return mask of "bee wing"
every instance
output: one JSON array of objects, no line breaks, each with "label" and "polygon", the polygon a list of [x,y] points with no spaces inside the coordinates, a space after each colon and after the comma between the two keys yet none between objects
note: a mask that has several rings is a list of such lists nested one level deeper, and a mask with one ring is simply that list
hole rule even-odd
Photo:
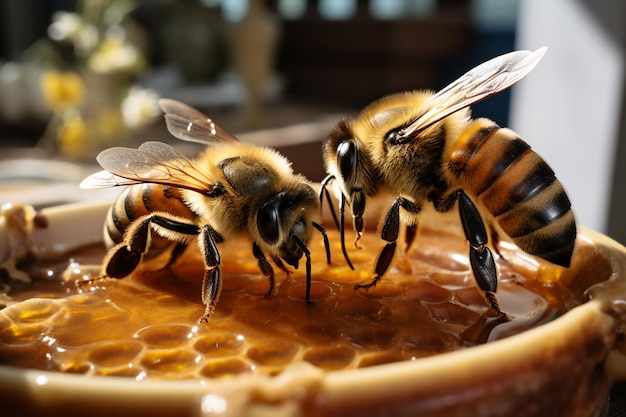
[{"label": "bee wing", "polygon": [[105,188],[117,186],[133,185],[141,182],[140,181],[132,180],[116,176],[105,170],[93,174],[84,179],[80,184],[80,188],[86,189]]},{"label": "bee wing", "polygon": [[496,57],[473,68],[455,81],[429,98],[425,105],[430,109],[399,133],[402,135],[410,135],[428,127],[455,112],[485,99],[508,88],[522,79],[533,70],[547,50],[547,46],[533,51],[516,51]]},{"label": "bee wing", "polygon": [[165,113],[166,124],[169,131],[173,136],[186,141],[195,142],[206,144],[211,144],[217,141],[224,142],[240,142],[237,138],[224,129],[207,116],[192,107],[180,102],[169,99],[160,99],[159,104]]},{"label": "bee wing", "polygon": [[214,187],[214,182],[201,171],[196,168],[192,162],[174,148],[164,143],[151,141],[143,144],[137,149],[118,147],[110,148],[103,151],[97,156],[97,160],[106,171],[100,172],[87,177],[80,186],[86,188],[95,188],[142,183],[155,183],[189,189],[204,194],[209,193]]}]

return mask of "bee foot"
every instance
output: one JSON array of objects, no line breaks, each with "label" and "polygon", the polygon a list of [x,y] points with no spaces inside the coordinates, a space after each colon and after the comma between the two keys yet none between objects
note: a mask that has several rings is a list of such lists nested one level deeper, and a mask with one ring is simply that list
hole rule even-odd
[{"label": "bee foot", "polygon": [[74,281],[75,286],[79,292],[91,291],[95,290],[98,285],[105,282],[114,279],[106,275],[101,275],[103,276],[99,276],[91,278],[79,280]]},{"label": "bee foot", "polygon": [[364,284],[357,284],[354,286],[354,290],[356,291],[362,289],[363,289],[366,291],[367,291],[371,288],[376,286],[376,282],[372,282],[374,283]]},{"label": "bee foot", "polygon": [[495,312],[498,317],[505,319],[508,321],[512,318],[508,314],[503,312],[500,307],[496,297],[495,293],[488,291],[484,293],[486,297],[492,310]]}]

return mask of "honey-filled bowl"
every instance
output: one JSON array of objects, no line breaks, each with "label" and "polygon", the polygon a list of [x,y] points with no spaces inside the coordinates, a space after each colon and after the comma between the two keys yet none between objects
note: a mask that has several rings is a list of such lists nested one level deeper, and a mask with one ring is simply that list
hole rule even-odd
[{"label": "honey-filled bowl", "polygon": [[[312,273],[311,304],[304,302],[304,257],[298,270],[287,275],[276,267],[277,292],[266,298],[267,280],[261,276],[249,244],[225,242],[222,252],[224,290],[209,323],[197,322],[204,310],[201,300],[202,262],[194,250],[166,270],[157,258],[126,279],[91,280],[104,253],[101,229],[109,204],[83,203],[49,208],[34,216],[17,205],[0,219],[0,259],[5,293],[0,318],[0,404],[13,415],[228,416],[385,416],[594,416],[606,414],[608,394],[614,382],[626,379],[626,249],[603,235],[580,227],[571,267],[566,269],[538,261],[505,244],[498,250],[499,286],[497,297],[507,319],[492,314],[474,282],[467,261],[467,243],[457,229],[422,229],[409,250],[398,249],[392,269],[373,289],[354,291],[354,284],[370,281],[373,261],[384,244],[375,230],[367,230],[357,250],[348,235],[348,251],[356,270],[345,265],[334,224],[327,224],[331,245],[331,264],[327,266],[321,236],[311,241]],[[19,271],[27,270],[30,282]]]}]

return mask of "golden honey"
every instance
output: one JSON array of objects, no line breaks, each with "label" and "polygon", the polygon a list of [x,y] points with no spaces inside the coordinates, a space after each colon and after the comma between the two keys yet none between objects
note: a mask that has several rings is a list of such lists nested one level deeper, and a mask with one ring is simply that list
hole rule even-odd
[{"label": "golden honey", "polygon": [[[398,252],[392,270],[370,291],[354,290],[354,284],[369,282],[374,259],[384,244],[374,232],[366,233],[361,241],[362,249],[348,249],[356,270],[347,268],[338,246],[334,246],[332,264],[327,266],[321,239],[310,244],[313,259],[311,304],[305,303],[304,258],[298,271],[286,274],[277,269],[278,291],[267,299],[268,281],[260,274],[248,243],[231,243],[221,248],[225,287],[209,324],[197,322],[204,310],[201,299],[202,260],[193,249],[169,269],[159,269],[163,259],[151,262],[128,278],[99,280],[77,287],[73,281],[91,277],[95,268],[87,266],[103,259],[104,247],[90,247],[69,255],[61,262],[35,264],[29,272],[34,278],[32,285],[14,289],[12,297],[20,301],[0,311],[0,363],[5,365],[93,375],[113,375],[141,379],[196,379],[226,377],[244,373],[278,374],[288,365],[304,361],[324,370],[354,369],[398,361],[413,360],[504,338],[540,325],[559,316],[581,301],[550,276],[558,274],[560,269],[539,261],[529,264],[514,261],[516,251],[504,251],[498,263],[501,278],[497,295],[502,309],[511,316],[509,321],[492,315],[481,292],[476,286],[467,261],[467,243],[457,235],[425,230],[420,234],[408,253]],[[339,242],[339,234],[330,228],[330,242]]]}]

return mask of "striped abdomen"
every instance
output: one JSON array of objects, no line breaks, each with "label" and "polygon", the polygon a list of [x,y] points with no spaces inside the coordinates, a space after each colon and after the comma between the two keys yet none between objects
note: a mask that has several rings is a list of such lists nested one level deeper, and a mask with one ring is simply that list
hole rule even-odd
[{"label": "striped abdomen", "polygon": [[[130,186],[119,195],[109,210],[104,227],[104,238],[107,248],[122,242],[124,233],[131,223],[142,216],[158,211],[170,213],[177,216],[192,219],[196,217],[183,202],[178,188],[156,184],[145,183]],[[171,245],[172,241],[152,233],[149,256],[155,256]]]},{"label": "striped abdomen", "polygon": [[570,201],[561,184],[548,164],[511,130],[498,127],[494,122],[486,119],[479,119],[474,121],[459,141],[450,161],[453,172],[457,173],[460,184],[494,216],[496,222],[515,244],[528,253],[565,267],[570,265],[576,234],[576,225]]}]

